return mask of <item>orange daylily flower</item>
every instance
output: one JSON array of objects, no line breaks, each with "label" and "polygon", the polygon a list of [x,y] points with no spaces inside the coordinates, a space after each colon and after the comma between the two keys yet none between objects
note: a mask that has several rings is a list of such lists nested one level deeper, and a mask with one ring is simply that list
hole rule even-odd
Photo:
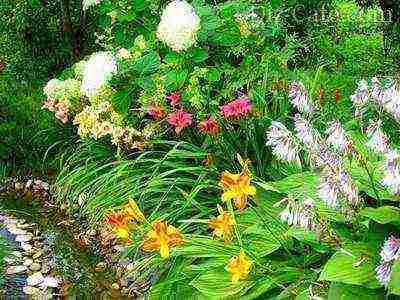
[{"label": "orange daylily flower", "polygon": [[180,231],[171,225],[169,225],[165,222],[158,220],[153,225],[153,229],[148,232],[147,236],[148,238],[144,241],[142,245],[142,249],[147,252],[160,251],[161,257],[164,259],[169,257],[171,248],[179,245],[183,243],[183,236]]},{"label": "orange daylily flower", "polygon": [[232,215],[228,212],[223,210],[223,209],[219,204],[218,207],[218,211],[220,215],[210,220],[210,227],[214,230],[212,234],[220,238],[223,237],[226,241],[230,240],[230,239],[232,232],[232,226],[236,224],[235,220]]},{"label": "orange daylily flower", "polygon": [[245,167],[241,173],[237,174],[233,174],[227,171],[224,171],[221,176],[220,183],[221,188],[223,189],[222,200],[226,202],[233,199],[235,205],[237,209],[242,210],[246,208],[249,195],[250,196],[254,196],[256,193],[256,188],[250,184],[251,178],[249,170]]},{"label": "orange daylily flower", "polygon": [[117,236],[121,238],[126,240],[130,240],[130,233],[128,228],[129,218],[130,217],[123,213],[108,212],[105,217],[106,218],[106,222],[114,228]]},{"label": "orange daylily flower", "polygon": [[248,260],[243,249],[242,249],[237,257],[234,257],[230,259],[226,267],[226,269],[230,274],[231,272],[232,277],[231,279],[234,284],[238,282],[240,280],[245,280],[250,272],[252,265],[252,261]]},{"label": "orange daylily flower", "polygon": [[136,202],[132,199],[130,199],[128,203],[124,206],[124,210],[126,214],[137,222],[142,222],[145,220],[145,216],[144,215],[139,208]]}]

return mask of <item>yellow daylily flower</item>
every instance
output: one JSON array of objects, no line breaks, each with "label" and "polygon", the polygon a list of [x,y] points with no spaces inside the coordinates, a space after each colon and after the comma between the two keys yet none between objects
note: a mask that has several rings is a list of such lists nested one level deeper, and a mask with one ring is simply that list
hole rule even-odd
[{"label": "yellow daylily flower", "polygon": [[249,195],[250,196],[254,196],[256,193],[256,188],[250,184],[251,178],[250,173],[245,168],[241,173],[237,174],[233,174],[227,171],[224,171],[221,176],[220,182],[219,186],[223,189],[222,200],[226,202],[234,199],[234,203],[237,209],[242,210],[246,208]]},{"label": "yellow daylily flower", "polygon": [[165,222],[158,220],[153,225],[153,229],[149,231],[147,235],[147,239],[142,243],[142,249],[147,252],[160,251],[161,257],[164,259],[169,257],[171,248],[183,244],[183,236],[178,229],[170,225]]},{"label": "yellow daylily flower", "polygon": [[127,241],[128,242],[130,242],[130,231],[128,227],[129,219],[129,218],[126,214],[122,213],[108,212],[105,217],[106,218],[106,222],[113,227],[115,232],[118,237]]},{"label": "yellow daylily flower", "polygon": [[245,280],[248,276],[250,272],[251,268],[253,264],[252,261],[248,260],[243,249],[242,249],[237,257],[234,257],[230,259],[226,267],[226,270],[232,275],[231,280],[234,284],[240,281],[241,280]]},{"label": "yellow daylily flower", "polygon": [[145,216],[144,215],[141,211],[137,204],[133,199],[129,199],[129,202],[124,206],[124,210],[128,216],[132,218],[137,222],[142,222],[145,220]]},{"label": "yellow daylily flower", "polygon": [[228,212],[223,210],[223,209],[219,204],[218,207],[218,211],[220,215],[210,220],[210,227],[214,230],[212,234],[220,238],[223,237],[226,241],[230,240],[230,239],[232,232],[232,226],[236,224],[235,220],[232,215]]}]

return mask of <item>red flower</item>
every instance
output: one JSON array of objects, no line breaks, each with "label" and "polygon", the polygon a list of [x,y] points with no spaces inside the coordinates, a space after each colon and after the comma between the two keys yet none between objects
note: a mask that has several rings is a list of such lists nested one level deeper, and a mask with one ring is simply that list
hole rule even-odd
[{"label": "red flower", "polygon": [[181,110],[173,113],[169,116],[168,121],[169,124],[175,127],[175,131],[178,135],[183,129],[192,124],[192,114],[189,113]]},{"label": "red flower", "polygon": [[226,118],[239,118],[244,117],[250,114],[252,108],[250,100],[246,95],[246,97],[242,97],[235,100],[227,104],[220,107],[220,111],[222,115]]},{"label": "red flower", "polygon": [[180,103],[181,99],[181,97],[179,93],[177,92],[175,92],[165,98],[170,101],[171,105],[175,106],[176,105]]},{"label": "red flower", "polygon": [[199,127],[199,128],[201,132],[206,134],[215,135],[219,133],[220,131],[220,127],[217,121],[212,117],[209,118],[200,122]]},{"label": "red flower", "polygon": [[166,112],[164,108],[161,106],[154,105],[150,105],[148,110],[148,114],[156,120],[159,120],[165,117],[166,116]]}]

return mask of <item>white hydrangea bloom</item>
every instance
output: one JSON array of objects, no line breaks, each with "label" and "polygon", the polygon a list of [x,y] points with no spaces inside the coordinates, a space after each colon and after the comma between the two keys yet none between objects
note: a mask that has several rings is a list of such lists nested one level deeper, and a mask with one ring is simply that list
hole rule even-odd
[{"label": "white hydrangea bloom", "polygon": [[87,10],[89,7],[94,6],[100,4],[101,0],[83,0],[82,4],[83,6],[83,10]]},{"label": "white hydrangea bloom", "polygon": [[56,98],[56,95],[60,88],[62,87],[63,83],[61,80],[57,79],[51,79],[45,86],[43,89],[44,94],[49,98]]},{"label": "white hydrangea bloom", "polygon": [[87,97],[91,97],[97,95],[102,86],[106,84],[112,77],[117,71],[117,67],[116,60],[112,55],[106,52],[99,52],[92,55],[86,63],[83,74],[82,86],[81,87],[82,91]]},{"label": "white hydrangea bloom", "polygon": [[200,28],[200,19],[191,5],[185,1],[175,0],[168,4],[161,17],[161,21],[158,26],[157,31],[157,38],[165,43],[173,50],[178,52],[186,50],[196,42],[197,33]]}]

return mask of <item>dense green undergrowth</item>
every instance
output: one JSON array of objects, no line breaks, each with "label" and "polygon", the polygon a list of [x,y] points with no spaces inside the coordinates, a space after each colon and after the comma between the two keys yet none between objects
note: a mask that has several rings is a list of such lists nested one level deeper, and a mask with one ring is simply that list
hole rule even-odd
[{"label": "dense green undergrowth", "polygon": [[[29,167],[33,156],[43,160],[42,169],[51,166],[59,170],[55,182],[55,196],[58,204],[72,215],[86,218],[92,226],[114,234],[116,239],[129,245],[129,258],[133,260],[138,280],[151,283],[150,290],[141,291],[152,299],[196,298],[201,299],[364,299],[384,299],[400,293],[400,256],[397,152],[399,123],[397,114],[399,45],[397,20],[388,20],[386,8],[376,1],[358,2],[349,0],[319,1],[212,1],[173,2],[137,0],[133,1],[93,1],[87,11],[99,17],[91,24],[96,31],[97,52],[77,60],[45,85],[42,99],[47,110],[27,106],[37,101],[37,93],[23,103],[19,94],[6,102],[5,111],[24,109],[28,126],[18,125],[23,116],[6,117],[5,132],[9,146],[2,152],[14,154],[16,165],[26,160]],[[9,137],[15,127],[24,139]]]}]

